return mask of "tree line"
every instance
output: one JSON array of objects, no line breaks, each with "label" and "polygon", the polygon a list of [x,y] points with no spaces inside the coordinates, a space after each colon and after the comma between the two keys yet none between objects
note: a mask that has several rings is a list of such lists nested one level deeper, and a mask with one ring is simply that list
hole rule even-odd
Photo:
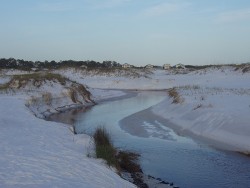
[{"label": "tree line", "polygon": [[101,63],[96,61],[90,60],[84,61],[66,60],[57,62],[57,61],[38,61],[32,62],[34,61],[28,61],[21,59],[7,58],[9,59],[3,58],[1,58],[0,61],[0,68],[15,69],[31,70],[32,68],[43,69],[45,68],[50,69],[54,69],[64,67],[79,67],[83,66],[89,68],[104,68],[121,67],[121,64],[120,64],[115,61],[104,61]]}]

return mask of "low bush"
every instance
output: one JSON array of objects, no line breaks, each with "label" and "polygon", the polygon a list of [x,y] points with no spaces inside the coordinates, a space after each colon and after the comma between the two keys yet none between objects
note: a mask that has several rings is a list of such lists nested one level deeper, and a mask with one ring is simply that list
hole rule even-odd
[{"label": "low bush", "polygon": [[140,156],[141,155],[132,152],[122,151],[120,151],[117,156],[117,157],[119,161],[120,168],[127,172],[132,173],[138,172],[142,172],[140,165],[138,163],[138,159]]},{"label": "low bush", "polygon": [[118,162],[116,158],[116,154],[117,152],[111,141],[110,135],[109,134],[104,127],[100,128],[97,128],[94,134],[94,138],[96,149],[96,156],[97,158],[101,158],[107,161],[107,164],[110,166],[118,167]]},{"label": "low bush", "polygon": [[97,128],[94,134],[94,138],[96,149],[96,156],[97,158],[101,158],[107,161],[108,166],[114,166],[120,172],[122,171],[127,172],[133,174],[138,172],[142,172],[142,171],[138,162],[140,155],[136,153],[125,151],[118,151],[113,145],[111,140],[110,135],[104,127],[100,127],[102,128]]},{"label": "low bush", "polygon": [[173,102],[171,102],[177,104],[182,102],[181,98],[179,94],[176,89],[177,88],[173,88],[168,90],[168,94],[172,99],[173,97]]}]

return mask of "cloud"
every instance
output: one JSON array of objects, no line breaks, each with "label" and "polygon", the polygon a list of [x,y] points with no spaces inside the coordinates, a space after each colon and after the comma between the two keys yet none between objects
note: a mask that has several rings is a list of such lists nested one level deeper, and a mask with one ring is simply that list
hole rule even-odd
[{"label": "cloud", "polygon": [[158,4],[148,8],[143,11],[143,15],[149,17],[153,17],[160,16],[171,13],[180,11],[187,7],[190,4],[184,3],[160,3],[162,4]]},{"label": "cloud", "polygon": [[237,22],[246,21],[250,21],[250,8],[246,9],[244,9],[232,11],[220,13],[217,17],[216,20],[216,22],[221,23],[228,23]]}]

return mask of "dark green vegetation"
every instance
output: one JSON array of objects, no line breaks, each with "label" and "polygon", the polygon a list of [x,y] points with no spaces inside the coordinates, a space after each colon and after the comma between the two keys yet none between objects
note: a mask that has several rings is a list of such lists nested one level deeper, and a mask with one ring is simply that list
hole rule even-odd
[{"label": "dark green vegetation", "polygon": [[117,155],[117,157],[119,164],[120,168],[125,171],[130,173],[141,172],[142,172],[142,171],[139,164],[138,163],[138,159],[140,156],[139,154],[131,152],[123,151],[119,151]]},{"label": "dark green vegetation", "polygon": [[140,155],[132,152],[123,151],[119,151],[113,146],[110,135],[104,127],[100,127],[102,128],[97,128],[94,134],[94,138],[96,149],[96,157],[99,158],[106,160],[108,165],[116,167],[119,171],[121,170],[132,173],[135,172],[141,172],[140,165],[137,164],[137,161]]},{"label": "dark green vegetation", "polygon": [[111,142],[111,139],[109,134],[104,127],[96,129],[96,130],[93,137],[94,137],[95,144],[96,148],[96,156],[97,158],[101,158],[107,161],[107,163],[109,166],[113,166],[117,168],[118,168],[118,160],[116,159],[116,155],[117,151]]},{"label": "dark green vegetation", "polygon": [[[51,61],[38,61],[32,62],[34,61],[28,61],[21,59],[8,58],[8,59],[4,58],[0,58],[0,70],[3,69],[17,69],[29,71],[33,69],[33,70],[37,71],[45,69],[49,69],[68,68],[81,68],[85,69],[86,68],[91,69],[102,68],[100,69],[107,68],[107,69],[114,68],[120,68],[123,66],[115,61],[103,61],[102,63],[97,61],[90,60],[82,61],[68,60],[60,61],[58,62],[53,60]],[[241,68],[243,73],[248,72],[250,71],[250,62],[246,63],[240,64],[231,64],[209,65],[185,65],[185,68],[189,69],[191,71],[199,70],[211,67],[219,68],[223,66],[230,66],[235,67],[235,70]],[[135,69],[142,69],[145,67],[141,67],[131,66]],[[152,66],[155,68],[163,68],[160,66]]]},{"label": "dark green vegetation", "polygon": [[53,69],[67,67],[79,67],[83,66],[89,68],[107,68],[116,67],[120,67],[122,66],[118,63],[114,61],[103,61],[102,63],[94,61],[81,61],[67,60],[58,62],[54,61],[43,61],[45,62],[38,61],[32,62],[34,61],[28,61],[17,59],[11,58],[7,59],[4,58],[0,59],[0,69],[3,68],[17,69],[28,70],[26,71],[32,70],[32,68],[39,70],[42,69]]},{"label": "dark green vegetation", "polygon": [[130,174],[133,180],[133,183],[139,187],[148,187],[143,181],[143,173],[139,164],[138,165],[138,160],[140,156],[139,154],[131,152],[125,151],[118,151],[113,145],[111,140],[110,135],[104,127],[100,127],[102,128],[97,128],[94,134],[94,138],[96,149],[96,156],[97,158],[101,158],[107,161],[107,164],[116,168],[120,174],[123,172],[131,173]]}]

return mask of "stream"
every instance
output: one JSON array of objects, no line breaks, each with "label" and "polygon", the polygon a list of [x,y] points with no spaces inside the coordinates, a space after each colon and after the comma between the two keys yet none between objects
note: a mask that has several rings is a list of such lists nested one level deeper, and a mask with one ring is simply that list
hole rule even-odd
[{"label": "stream", "polygon": [[208,188],[212,187],[229,188],[245,188],[250,187],[250,158],[246,156],[233,152],[223,151],[215,149],[204,144],[187,137],[181,136],[168,127],[170,122],[162,118],[151,113],[150,107],[162,101],[166,97],[166,93],[158,91],[156,92],[140,92],[137,96],[115,101],[104,102],[90,108],[81,110],[73,110],[51,116],[50,120],[63,122],[75,125],[76,133],[84,133],[92,135],[97,127],[104,126],[111,135],[114,145],[120,149],[134,151],[141,154],[140,163],[144,173],[161,179],[165,181],[172,182],[177,186],[184,188]]}]

